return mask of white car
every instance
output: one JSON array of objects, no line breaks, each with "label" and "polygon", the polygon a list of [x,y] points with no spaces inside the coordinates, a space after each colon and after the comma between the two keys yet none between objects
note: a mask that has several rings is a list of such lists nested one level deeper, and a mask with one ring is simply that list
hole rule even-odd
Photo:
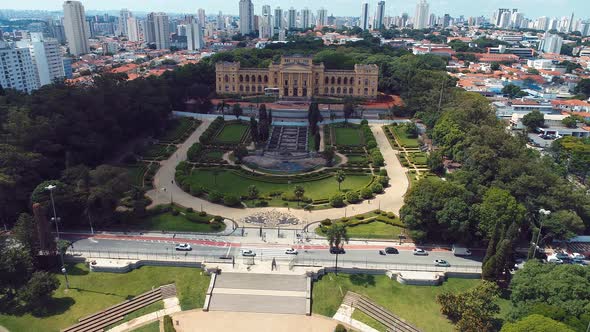
[{"label": "white car", "polygon": [[552,255],[547,257],[547,261],[548,263],[563,264],[563,260],[559,258],[555,255]]},{"label": "white car", "polygon": [[242,256],[249,257],[255,257],[256,255],[256,253],[249,249],[244,249],[246,250],[241,250],[241,252]]},{"label": "white car", "polygon": [[586,259],[584,255],[579,253],[572,253],[570,256],[571,259],[585,260]]},{"label": "white car", "polygon": [[450,267],[450,265],[446,260],[438,259],[433,262],[435,262],[435,266],[442,267]]},{"label": "white car", "polygon": [[181,243],[183,244],[178,244],[175,246],[175,250],[180,251],[191,251],[192,249],[192,247],[187,243]]},{"label": "white car", "polygon": [[285,250],[285,254],[289,254],[296,255],[298,254],[298,251],[296,249],[292,248],[288,248]]},{"label": "white car", "polygon": [[415,248],[413,251],[414,256],[415,255],[426,256],[429,254],[423,249],[419,248]]}]

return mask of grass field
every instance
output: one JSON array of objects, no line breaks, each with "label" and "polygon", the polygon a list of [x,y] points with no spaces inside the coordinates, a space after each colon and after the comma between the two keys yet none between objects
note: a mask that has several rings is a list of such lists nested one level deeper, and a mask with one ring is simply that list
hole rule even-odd
[{"label": "grass field", "polygon": [[348,161],[349,162],[366,162],[367,160],[366,156],[362,155],[347,155]]},{"label": "grass field", "polygon": [[[248,186],[253,185],[257,187],[261,195],[268,195],[270,192],[277,191],[292,193],[296,184],[281,184],[264,182],[253,179],[245,178],[233,172],[227,171],[220,171],[215,179],[212,170],[196,169],[192,173],[189,180],[191,185],[202,186],[211,190],[216,190],[226,193],[231,193],[237,195],[248,195]],[[338,192],[338,184],[333,176],[325,179],[299,183],[305,190],[305,196],[314,199],[318,199],[329,198]],[[343,183],[341,187],[343,192],[350,190],[359,190],[371,182],[372,178],[371,175],[348,175]]]},{"label": "grass field", "polygon": [[221,143],[233,143],[237,144],[240,143],[242,138],[248,127],[245,123],[226,123],[220,133],[215,137],[214,141]]},{"label": "grass field", "polygon": [[[165,213],[150,217],[143,221],[138,227],[140,227],[144,230],[159,230],[166,231],[189,232],[201,232],[205,233],[214,232],[219,232],[225,229],[225,223],[219,228],[215,228],[210,224],[192,222],[181,214],[174,216],[169,212]],[[201,219],[213,218],[209,216]]]},{"label": "grass field", "polygon": [[146,159],[155,159],[159,157],[163,157],[165,158],[170,156],[176,149],[172,146],[160,144],[152,144],[154,145],[147,146],[143,152],[142,150],[141,156]]},{"label": "grass field", "polygon": [[137,329],[133,330],[133,332],[158,332],[160,331],[159,326],[160,326],[160,322],[158,321],[156,321],[143,326]]},{"label": "grass field", "polygon": [[160,140],[173,142],[178,140],[182,138],[188,130],[192,128],[194,119],[184,118],[175,118],[167,121],[165,131],[157,138]]},{"label": "grass field", "polygon": [[402,126],[392,126],[389,128],[391,128],[399,143],[403,146],[407,148],[417,148],[420,146],[419,142],[417,138],[410,138],[407,134],[404,127]]},{"label": "grass field", "polygon": [[[406,233],[402,223],[397,217],[393,216],[392,218],[373,212],[363,214],[365,219],[375,217],[377,218],[372,222],[365,224],[352,225],[351,223],[359,219],[355,216],[350,217],[348,221],[344,223],[347,227],[347,233],[350,238],[382,239],[398,239],[398,235]],[[319,227],[315,229],[316,234],[324,236],[323,230]],[[331,220],[334,222],[342,222],[341,219]],[[392,222],[397,225],[393,225],[386,222]]]},{"label": "grass field", "polygon": [[428,159],[428,157],[426,153],[422,152],[416,152],[414,153],[409,153],[408,155],[410,162],[418,166],[423,165],[427,165]]},{"label": "grass field", "polygon": [[62,273],[56,274],[61,284],[59,289],[55,292],[51,315],[43,317],[36,317],[30,314],[25,314],[20,316],[0,315],[0,325],[4,326],[11,331],[58,331],[76,323],[79,318],[102,310],[152,289],[152,287],[176,282],[178,296],[183,310],[187,310],[202,307],[210,278],[202,274],[201,270],[194,268],[168,267],[153,267],[145,266],[125,274],[113,273],[90,272],[84,264],[77,264],[67,266],[70,285],[70,289],[66,291]]},{"label": "grass field", "polygon": [[359,128],[351,127],[336,127],[332,129],[335,131],[335,140],[336,140],[335,144],[340,145],[358,146],[362,145],[362,141],[361,132]]},{"label": "grass field", "polygon": [[224,152],[225,151],[217,150],[207,150],[205,153],[206,158],[217,159],[222,159]]},{"label": "grass field", "polygon": [[365,324],[381,332],[386,332],[387,328],[387,327],[378,321],[369,316],[360,310],[355,310],[353,313],[352,318]]},{"label": "grass field", "polygon": [[367,275],[328,274],[314,284],[312,296],[313,302],[312,312],[317,314],[332,317],[340,305],[344,296],[348,290],[367,296],[380,305],[390,310],[394,313],[420,329],[431,332],[452,332],[454,328],[450,321],[441,314],[439,305],[435,301],[436,295],[446,291],[457,292],[469,289],[477,285],[481,281],[477,279],[465,279],[451,278],[447,280],[440,286],[413,286],[400,284],[384,275],[377,276]]}]

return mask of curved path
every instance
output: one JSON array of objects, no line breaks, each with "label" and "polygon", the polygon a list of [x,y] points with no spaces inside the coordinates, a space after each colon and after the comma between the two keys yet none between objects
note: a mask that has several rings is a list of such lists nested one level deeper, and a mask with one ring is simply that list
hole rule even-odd
[{"label": "curved path", "polygon": [[[161,166],[154,178],[154,189],[147,192],[147,196],[153,201],[152,205],[166,204],[172,201],[186,207],[190,207],[196,210],[203,210],[211,214],[220,215],[238,221],[247,216],[255,213],[275,210],[281,212],[290,214],[305,222],[319,221],[328,218],[339,218],[345,215],[352,215],[369,212],[378,208],[398,214],[403,204],[404,196],[409,186],[409,182],[404,169],[396,156],[397,151],[393,150],[380,125],[372,125],[371,128],[387,165],[385,167],[390,178],[390,186],[386,188],[384,193],[371,200],[341,208],[337,208],[313,211],[306,211],[302,209],[291,209],[280,207],[248,208],[249,209],[232,208],[210,202],[204,199],[191,196],[178,187],[174,180],[175,167],[186,158],[186,153],[192,144],[196,142],[205,129],[210,125],[211,121],[204,121],[184,143],[180,144],[176,153],[167,160],[161,162]],[[218,188],[223,192],[231,192],[231,188]]]}]

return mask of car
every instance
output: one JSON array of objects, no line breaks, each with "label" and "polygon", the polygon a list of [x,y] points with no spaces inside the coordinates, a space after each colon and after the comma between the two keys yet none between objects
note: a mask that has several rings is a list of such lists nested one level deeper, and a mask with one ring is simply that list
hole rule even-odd
[{"label": "car", "polygon": [[385,250],[386,253],[389,254],[399,254],[399,253],[398,249],[397,249],[393,247],[386,247]]},{"label": "car", "polygon": [[434,260],[435,266],[444,267],[450,267],[450,264],[445,260],[439,259]]},{"label": "car", "polygon": [[429,254],[423,249],[419,248],[415,248],[413,251],[413,254],[416,255],[420,255],[425,256]]},{"label": "car", "polygon": [[257,254],[253,251],[249,249],[245,249],[241,250],[241,252],[242,256],[249,257],[255,257],[256,255]]},{"label": "car", "polygon": [[289,254],[296,255],[298,254],[298,251],[296,249],[292,248],[288,248],[285,250],[285,254]]},{"label": "car", "polygon": [[547,257],[547,261],[548,263],[563,264],[564,262],[563,260],[557,257],[557,255],[552,255]]},{"label": "car", "polygon": [[336,247],[330,247],[329,252],[332,254],[344,254],[345,252],[346,251],[342,248]]},{"label": "car", "polygon": [[570,256],[571,258],[575,260],[577,259],[581,260],[585,260],[585,256],[583,254],[577,253],[572,253]]},{"label": "car", "polygon": [[568,254],[565,252],[557,252],[553,255],[557,258],[562,260],[567,259],[569,259],[570,258]]},{"label": "car", "polygon": [[183,244],[178,244],[175,246],[175,250],[180,251],[191,251],[192,249],[192,247],[187,243],[181,243]]},{"label": "car", "polygon": [[386,255],[385,251],[381,250],[379,250],[379,255]]}]

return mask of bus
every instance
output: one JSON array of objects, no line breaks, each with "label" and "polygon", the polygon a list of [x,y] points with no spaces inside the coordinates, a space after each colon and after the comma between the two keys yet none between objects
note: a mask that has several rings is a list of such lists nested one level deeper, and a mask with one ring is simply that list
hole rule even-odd
[{"label": "bus", "polygon": [[279,88],[265,88],[264,91],[265,95],[268,96],[278,96],[279,94]]}]

